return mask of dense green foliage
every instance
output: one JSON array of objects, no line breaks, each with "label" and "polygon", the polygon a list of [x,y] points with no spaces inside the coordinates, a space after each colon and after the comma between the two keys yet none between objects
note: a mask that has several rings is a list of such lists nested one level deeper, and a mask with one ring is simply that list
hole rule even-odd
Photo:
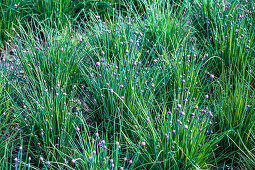
[{"label": "dense green foliage", "polygon": [[255,1],[239,0],[125,0],[0,0],[0,46],[1,50],[0,67],[0,169],[215,169],[255,169],[255,164],[255,44]]}]

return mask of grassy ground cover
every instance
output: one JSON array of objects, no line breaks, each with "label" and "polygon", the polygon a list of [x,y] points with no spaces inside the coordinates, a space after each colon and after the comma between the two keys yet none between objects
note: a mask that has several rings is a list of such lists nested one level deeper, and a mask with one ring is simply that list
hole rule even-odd
[{"label": "grassy ground cover", "polygon": [[144,0],[43,0],[1,0],[0,5],[0,80],[0,169],[226,169],[255,169],[255,164],[255,73],[255,2],[244,0]]}]

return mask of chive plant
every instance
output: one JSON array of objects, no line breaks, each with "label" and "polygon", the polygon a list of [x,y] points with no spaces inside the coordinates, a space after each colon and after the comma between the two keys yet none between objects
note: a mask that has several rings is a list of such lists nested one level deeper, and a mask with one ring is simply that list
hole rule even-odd
[{"label": "chive plant", "polygon": [[254,119],[254,102],[255,88],[254,69],[255,64],[254,53],[254,2],[245,0],[241,1],[231,0],[186,0],[126,1],[110,0],[85,1],[69,0],[15,0],[0,2],[1,21],[0,30],[2,46],[0,60],[0,169],[195,169],[234,168],[254,169]]}]

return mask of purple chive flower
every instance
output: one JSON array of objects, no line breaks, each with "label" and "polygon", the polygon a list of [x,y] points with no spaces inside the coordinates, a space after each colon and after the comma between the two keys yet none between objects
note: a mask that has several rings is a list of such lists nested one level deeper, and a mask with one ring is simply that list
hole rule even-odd
[{"label": "purple chive flower", "polygon": [[61,48],[60,51],[63,51],[63,48]]},{"label": "purple chive flower", "polygon": [[129,51],[127,50],[125,51],[126,55]]},{"label": "purple chive flower", "polygon": [[102,55],[105,55],[104,51],[102,51]]},{"label": "purple chive flower", "polygon": [[44,158],[40,157],[40,160],[43,161],[43,159]]},{"label": "purple chive flower", "polygon": [[184,125],[184,128],[187,129],[188,129],[188,125]]},{"label": "purple chive flower", "polygon": [[73,160],[72,158],[71,163],[75,164],[76,160],[74,158]]},{"label": "purple chive flower", "polygon": [[197,145],[200,147],[201,147],[201,144]]},{"label": "purple chive flower", "polygon": [[96,66],[100,67],[100,62],[96,62]]},{"label": "purple chive flower", "polygon": [[176,141],[173,141],[173,144],[176,144]]},{"label": "purple chive flower", "polygon": [[81,128],[77,127],[76,130],[78,132],[81,130],[79,129]]},{"label": "purple chive flower", "polygon": [[46,164],[49,165],[52,163],[49,161],[47,161]]},{"label": "purple chive flower", "polygon": [[117,141],[116,140],[115,145],[119,145],[119,142]]},{"label": "purple chive flower", "polygon": [[181,104],[178,104],[177,107],[180,108],[181,108]]},{"label": "purple chive flower", "polygon": [[195,114],[196,113],[191,113],[191,116],[194,116]]},{"label": "purple chive flower", "polygon": [[147,144],[143,141],[142,143],[141,141],[141,145],[144,146]]},{"label": "purple chive flower", "polygon": [[113,159],[110,159],[110,163],[113,163]]},{"label": "purple chive flower", "polygon": [[124,98],[124,96],[121,96],[122,101]]},{"label": "purple chive flower", "polygon": [[95,149],[93,152],[92,150],[93,155],[97,154],[96,153]]},{"label": "purple chive flower", "polygon": [[167,138],[168,138],[168,135],[167,134],[163,135]]},{"label": "purple chive flower", "polygon": [[172,133],[175,133],[177,131],[173,130]]},{"label": "purple chive flower", "polygon": [[208,99],[210,97],[207,95],[205,95],[205,98]]},{"label": "purple chive flower", "polygon": [[95,136],[98,137],[99,137],[99,133],[95,133]]},{"label": "purple chive flower", "polygon": [[154,83],[153,84],[152,82],[151,87],[154,87]]},{"label": "purple chive flower", "polygon": [[194,109],[198,109],[198,107],[199,106],[195,105]]},{"label": "purple chive flower", "polygon": [[171,149],[174,149],[176,147],[172,146]]},{"label": "purple chive flower", "polygon": [[120,85],[120,88],[123,88],[124,86],[125,85]]},{"label": "purple chive flower", "polygon": [[214,75],[210,75],[210,78],[213,79],[214,77]]},{"label": "purple chive flower", "polygon": [[132,164],[132,160],[130,160],[129,163]]},{"label": "purple chive flower", "polygon": [[87,158],[90,160],[91,161],[93,157],[91,156]]},{"label": "purple chive flower", "polygon": [[113,89],[110,89],[110,92],[113,93]]}]

